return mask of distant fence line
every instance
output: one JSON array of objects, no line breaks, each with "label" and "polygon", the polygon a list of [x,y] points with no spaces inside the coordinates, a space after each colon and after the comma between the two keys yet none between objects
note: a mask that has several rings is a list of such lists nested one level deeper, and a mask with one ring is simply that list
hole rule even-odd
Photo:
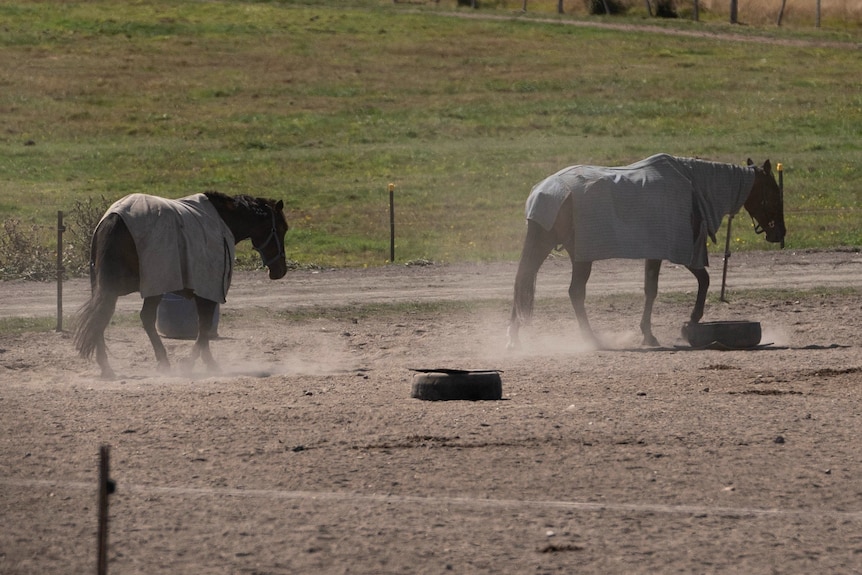
[{"label": "distant fence line", "polygon": [[[426,218],[415,213],[415,209],[399,209],[398,195],[404,191],[391,184],[388,190],[388,210],[384,201],[381,202],[379,217],[381,229],[381,237],[384,233],[384,229],[388,231],[389,247],[389,255],[388,262],[394,262],[397,257],[396,248],[398,231],[404,228],[411,228],[421,224]],[[63,211],[57,211],[57,224],[32,224],[31,229],[40,229],[56,233],[56,251],[52,255],[56,256],[56,278],[65,278],[66,272],[64,244],[64,235],[67,230]],[[853,206],[830,208],[803,208],[785,207],[785,214],[804,215],[838,215],[850,212],[857,212],[861,210]],[[45,255],[50,250],[50,246],[46,246]]]},{"label": "distant fence line", "polygon": [[[862,5],[846,0],[746,0],[742,5],[744,12],[740,11],[740,0],[507,0],[456,0],[456,6],[480,10],[485,5],[498,9],[518,9],[522,12],[553,12],[560,14],[590,13],[611,15],[623,12],[633,5],[642,2],[650,16],[676,18],[681,11],[690,11],[690,18],[698,22],[702,12],[709,12],[726,17],[732,25],[742,21],[755,21],[759,23],[773,23],[780,27],[788,15],[801,15],[805,22],[813,21],[814,27],[821,27],[822,14],[826,12],[834,19],[848,23],[862,20]],[[432,3],[438,6],[453,3],[433,0],[392,0],[396,3]]]}]

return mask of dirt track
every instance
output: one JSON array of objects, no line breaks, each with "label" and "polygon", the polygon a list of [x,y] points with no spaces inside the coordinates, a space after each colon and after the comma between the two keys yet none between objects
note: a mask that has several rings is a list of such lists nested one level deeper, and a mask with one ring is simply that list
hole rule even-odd
[{"label": "dirt track", "polygon": [[[514,265],[496,264],[294,272],[280,282],[269,282],[263,274],[238,274],[222,314],[221,339],[213,343],[223,374],[158,375],[143,330],[124,321],[107,332],[112,361],[121,379],[102,382],[94,365],[75,357],[68,334],[44,333],[0,337],[0,573],[77,573],[95,570],[97,447],[110,443],[118,493],[111,498],[111,573],[859,573],[862,569],[862,460],[859,456],[862,358],[859,348],[861,257],[859,253],[799,253],[771,251],[732,256],[728,304],[710,303],[705,320],[744,318],[761,320],[770,346],[760,351],[695,351],[679,347],[678,328],[690,312],[690,297],[664,297],[658,302],[653,323],[664,348],[646,351],[638,345],[640,263],[607,261],[594,270],[587,304],[595,327],[614,349],[594,352],[582,347],[566,297],[568,265],[550,261],[540,273],[538,314],[519,354],[505,353],[505,329]],[[502,369],[504,400],[494,402],[425,402],[409,398],[412,366]],[[56,286],[0,283],[0,317],[53,314]],[[367,314],[363,303],[486,300],[471,307],[401,307]],[[669,266],[659,283],[662,295],[695,290],[687,271]],[[86,281],[65,284],[65,310],[74,310],[86,296]],[[788,298],[760,288],[820,289]],[[316,308],[302,322],[288,321],[283,311]],[[167,339],[173,358],[186,352],[189,342]],[[720,288],[721,260],[713,256],[713,294]],[[120,309],[138,311],[139,298],[125,298]]]},{"label": "dirt track", "polygon": [[[227,310],[261,306],[291,309],[312,306],[327,306],[414,301],[465,301],[511,297],[516,263],[490,263],[435,266],[406,266],[396,265],[364,269],[340,269],[321,271],[294,271],[275,285],[257,271],[236,273],[229,295]],[[797,288],[859,286],[862,278],[862,254],[854,251],[834,252],[775,251],[734,253],[728,263],[727,289],[766,288]],[[0,284],[0,317],[55,315],[57,306],[57,286],[49,283],[7,282]],[[636,262],[614,260],[596,263],[588,288],[590,293],[641,293],[643,282],[642,265]],[[538,278],[537,297],[563,297],[568,287],[571,268],[566,257],[562,255],[551,259],[544,265]],[[660,281],[660,291],[692,291],[697,287],[690,273],[682,267],[665,263]],[[86,279],[75,279],[64,283],[64,310],[68,313],[77,309],[89,295],[89,285]],[[723,261],[721,254],[711,254],[712,290],[720,290]],[[141,301],[137,294],[120,299],[118,310],[139,312]]]}]

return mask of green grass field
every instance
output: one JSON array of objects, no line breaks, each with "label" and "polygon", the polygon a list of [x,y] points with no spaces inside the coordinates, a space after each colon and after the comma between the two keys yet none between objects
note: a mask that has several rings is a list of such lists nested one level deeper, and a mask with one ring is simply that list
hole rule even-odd
[{"label": "green grass field", "polygon": [[[862,30],[856,28],[826,29],[731,26],[721,23],[557,15],[540,11],[517,17],[504,3],[477,11],[455,8],[454,1],[416,5],[377,1],[260,2],[167,0],[63,2],[10,0],[0,5],[0,219],[37,225],[52,246],[56,213],[90,197],[113,200],[133,191],[177,197],[209,189],[284,198],[289,217],[288,257],[303,265],[354,266],[385,264],[389,257],[388,183],[395,183],[397,260],[471,261],[516,259],[523,233],[523,204],[532,185],[554,171],[574,163],[622,165],[660,151],[737,163],[767,159],[784,164],[789,249],[862,245],[862,170]],[[705,31],[704,38],[565,24],[572,22],[655,24],[672,30]],[[750,229],[747,217],[734,221],[733,249],[768,248]],[[725,39],[728,33],[770,39],[769,43]]]}]

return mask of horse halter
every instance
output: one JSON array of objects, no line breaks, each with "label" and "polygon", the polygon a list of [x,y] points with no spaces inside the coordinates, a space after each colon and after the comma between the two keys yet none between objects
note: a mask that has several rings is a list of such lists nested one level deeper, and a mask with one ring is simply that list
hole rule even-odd
[{"label": "horse halter", "polygon": [[[272,224],[270,233],[265,242],[259,246],[253,245],[253,249],[258,252],[265,267],[269,268],[271,264],[275,263],[279,258],[283,258],[285,255],[284,247],[278,243],[278,235],[276,230],[275,211],[274,209],[270,208],[271,221]],[[268,259],[267,260],[264,254],[264,249],[273,241],[275,241],[277,249],[275,255]]]},{"label": "horse halter", "polygon": [[[754,225],[754,232],[757,234],[761,234],[766,232],[766,228],[764,228],[753,216],[752,218]],[[768,222],[767,225],[768,228],[773,229],[776,224],[774,219]]]},{"label": "horse halter", "polygon": [[[775,217],[766,222],[765,226],[753,215],[749,213],[753,223],[753,229],[756,234],[766,234],[768,238],[767,230],[774,230],[778,223]],[[765,215],[770,214],[768,198],[766,193],[763,193],[759,203],[760,203],[761,213]],[[783,196],[782,191],[779,187],[779,200],[783,205]],[[780,241],[782,249],[784,246],[784,238],[782,237]]]}]

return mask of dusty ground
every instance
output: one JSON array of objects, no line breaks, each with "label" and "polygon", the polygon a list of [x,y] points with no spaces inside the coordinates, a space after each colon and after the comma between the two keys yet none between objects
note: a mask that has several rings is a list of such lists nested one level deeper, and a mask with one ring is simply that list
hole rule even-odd
[{"label": "dusty ground", "polygon": [[[111,445],[111,474],[119,486],[110,503],[110,573],[180,573],[862,573],[862,355],[860,347],[862,256],[856,253],[769,252],[733,256],[728,303],[710,302],[705,320],[743,318],[761,321],[770,347],[757,351],[694,351],[683,348],[677,334],[690,309],[694,280],[678,268],[665,269],[653,324],[664,349],[641,350],[636,332],[640,309],[640,263],[607,261],[594,271],[588,303],[594,325],[613,350],[584,350],[565,296],[568,271],[562,261],[549,262],[540,274],[538,314],[519,354],[505,353],[505,330],[513,264],[300,272],[274,283],[261,274],[239,274],[222,311],[221,339],[212,344],[225,373],[158,376],[142,330],[122,317],[107,333],[117,381],[100,381],[95,365],[75,357],[68,332],[0,335],[0,574],[82,573],[95,571],[97,454],[100,444]],[[504,400],[488,402],[427,402],[409,398],[413,366],[502,369]],[[54,285],[0,283],[0,317],[53,314]],[[69,312],[86,297],[86,282],[72,281],[63,286]],[[167,340],[174,358],[188,351],[188,341]],[[720,288],[721,259],[713,259],[713,295]],[[138,309],[135,297],[122,301],[121,312]]]}]

